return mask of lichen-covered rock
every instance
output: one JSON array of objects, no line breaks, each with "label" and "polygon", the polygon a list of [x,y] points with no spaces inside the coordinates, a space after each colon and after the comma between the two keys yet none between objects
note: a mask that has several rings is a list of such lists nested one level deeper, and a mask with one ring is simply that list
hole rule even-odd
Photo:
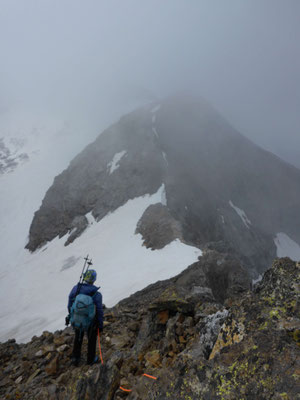
[{"label": "lichen-covered rock", "polygon": [[[83,341],[82,359],[78,368],[71,366],[70,359],[73,334],[70,328],[54,333],[45,332],[26,344],[18,344],[13,340],[0,344],[0,399],[97,400],[118,400],[126,398],[130,400],[164,400],[168,399],[189,400],[257,400],[295,400],[299,394],[300,366],[299,334],[300,330],[300,265],[286,258],[276,260],[253,292],[248,291],[225,300],[226,306],[210,299],[191,303],[187,313],[181,305],[187,303],[188,293],[178,302],[178,298],[169,308],[151,307],[141,300],[150,297],[149,288],[145,293],[145,298],[138,292],[134,303],[134,296],[111,309],[105,309],[108,322],[101,337],[101,342],[104,364],[86,365],[87,339]],[[152,286],[155,296],[159,292],[170,298],[174,287],[174,281],[168,280],[171,284],[168,292],[162,283]],[[188,270],[187,285],[191,277]],[[180,275],[181,283],[185,275]]]}]

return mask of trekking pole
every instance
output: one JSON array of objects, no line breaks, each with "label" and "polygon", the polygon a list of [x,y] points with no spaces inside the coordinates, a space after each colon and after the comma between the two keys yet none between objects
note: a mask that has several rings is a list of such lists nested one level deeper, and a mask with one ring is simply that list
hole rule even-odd
[{"label": "trekking pole", "polygon": [[86,267],[86,264],[88,264],[87,270],[92,263],[90,262],[93,261],[88,258],[89,257],[88,255],[83,259],[85,260],[82,272],[80,276],[79,284],[81,281],[82,279],[83,281],[84,272],[86,271],[84,271]]},{"label": "trekking pole", "polygon": [[84,259],[85,260],[81,275],[80,276],[79,282],[77,286],[77,289],[75,297],[79,294],[81,286],[82,286],[84,275],[88,270],[89,268],[92,264],[92,260],[88,258],[88,254]]},{"label": "trekking pole", "polygon": [[101,349],[100,338],[100,331],[98,327],[98,336],[99,350],[101,362],[101,364],[104,364],[103,361]]}]

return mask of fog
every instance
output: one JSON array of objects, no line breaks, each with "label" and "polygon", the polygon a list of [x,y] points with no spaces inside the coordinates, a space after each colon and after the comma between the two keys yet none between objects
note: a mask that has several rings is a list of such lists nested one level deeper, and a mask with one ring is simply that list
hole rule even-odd
[{"label": "fog", "polygon": [[242,133],[260,145],[300,167],[300,23],[300,0],[72,0],[0,0],[0,118],[5,118],[8,113],[15,118],[24,111],[33,116],[45,116],[50,119],[59,119],[75,127],[90,140],[104,128],[112,123],[124,113],[151,100],[167,96],[182,90],[190,90],[204,97],[213,105]]}]

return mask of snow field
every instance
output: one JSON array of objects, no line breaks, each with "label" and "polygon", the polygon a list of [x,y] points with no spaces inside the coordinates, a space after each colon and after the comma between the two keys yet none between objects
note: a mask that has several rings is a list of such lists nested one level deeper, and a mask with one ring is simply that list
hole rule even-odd
[{"label": "snow field", "polygon": [[293,260],[295,261],[299,261],[300,259],[300,248],[299,244],[294,241],[286,234],[282,232],[279,232],[274,239],[274,242],[277,248],[277,256],[280,257],[289,257]]},{"label": "snow field", "polygon": [[67,300],[69,292],[77,282],[81,273],[83,265],[83,258],[88,254],[93,260],[93,267],[99,274],[95,285],[100,285],[104,303],[110,307],[120,300],[154,282],[174,276],[196,260],[203,253],[197,248],[186,245],[177,240],[160,250],[152,251],[143,247],[141,235],[135,235],[136,224],[146,208],[150,205],[161,201],[164,197],[164,187],[162,186],[157,193],[130,200],[124,205],[98,222],[92,220],[89,214],[90,226],[75,242],[65,247],[66,236],[60,239],[56,238],[45,246],[32,254],[24,250],[20,254],[17,265],[12,266],[6,273],[5,279],[1,279],[0,302],[7,305],[0,313],[1,326],[0,337],[1,341],[14,337],[19,341],[29,341],[32,336],[41,334],[43,330],[53,331],[64,328],[64,318],[67,313]]}]

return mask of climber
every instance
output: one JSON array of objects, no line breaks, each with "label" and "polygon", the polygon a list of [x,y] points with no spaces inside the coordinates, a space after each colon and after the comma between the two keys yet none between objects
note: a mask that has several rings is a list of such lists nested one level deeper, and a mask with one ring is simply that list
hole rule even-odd
[{"label": "climber", "polygon": [[101,332],[103,331],[103,317],[102,296],[100,292],[98,292],[99,287],[94,286],[94,282],[96,281],[97,275],[96,271],[91,269],[86,271],[83,276],[83,282],[74,286],[69,295],[68,307],[69,315],[66,319],[66,325],[70,321],[75,331],[75,336],[71,361],[74,366],[78,366],[80,361],[81,350],[84,334],[86,331],[88,339],[88,343],[87,364],[92,364],[98,361],[96,356],[95,358],[97,334],[98,330]]}]

